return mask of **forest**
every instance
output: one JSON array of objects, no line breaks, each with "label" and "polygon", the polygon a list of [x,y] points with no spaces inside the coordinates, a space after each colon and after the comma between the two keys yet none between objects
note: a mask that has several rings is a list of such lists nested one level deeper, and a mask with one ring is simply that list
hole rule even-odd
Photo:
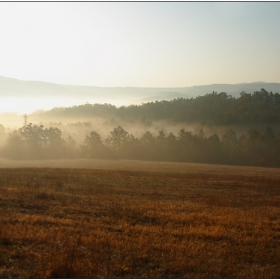
[{"label": "forest", "polygon": [[237,100],[224,93],[214,93],[193,99],[179,99],[118,108],[111,105],[87,104],[70,108],[57,108],[43,113],[36,119],[31,115],[20,116],[22,123],[15,127],[0,123],[0,210],[6,215],[0,215],[0,278],[57,278],[61,279],[80,278],[163,279],[198,278],[279,278],[280,213],[279,208],[279,169],[266,167],[280,167],[280,135],[278,122],[279,108],[279,95],[262,91],[252,95],[243,93]]},{"label": "forest", "polygon": [[76,158],[121,159],[126,159],[187,162],[244,165],[261,166],[269,166],[273,167],[280,166],[280,139],[276,137],[272,128],[268,127],[262,132],[255,129],[251,129],[244,135],[237,137],[235,130],[229,129],[221,138],[216,134],[206,137],[202,129],[196,134],[190,131],[180,130],[177,135],[161,130],[155,135],[148,131],[144,133],[141,137],[136,137],[128,132],[120,126],[113,129],[104,140],[96,131],[92,131],[86,136],[82,145],[77,145],[73,139],[69,136],[64,140],[59,129],[55,127],[45,128],[41,125],[34,125],[30,123],[9,134],[5,145],[1,151],[1,157],[16,159],[43,159]]},{"label": "forest", "polygon": [[[5,127],[1,124],[0,135],[2,146],[0,153],[1,157],[13,159],[47,159],[80,158],[113,159],[125,159],[203,163],[280,167],[280,138],[275,129],[280,120],[280,97],[278,93],[273,94],[262,89],[260,91],[249,94],[242,92],[239,98],[234,98],[222,92],[218,94],[214,92],[194,99],[176,99],[172,101],[164,101],[118,108],[108,104],[88,104],[66,108],[56,108],[40,114],[55,115],[59,120],[68,115],[75,119],[75,116],[102,117],[106,121],[115,116],[117,120],[125,119],[127,123],[146,122],[145,131],[137,134],[128,130],[117,121],[113,121],[114,127],[107,135],[101,134],[99,129],[94,129],[90,122],[79,123],[75,129],[84,129],[85,136],[78,130],[81,140],[79,144],[70,134],[65,133],[59,126],[27,123],[18,129],[9,130],[4,141]],[[183,124],[194,122],[209,127],[213,125],[223,125],[225,131],[220,133],[207,133],[201,128],[195,132],[190,129],[186,129]],[[164,127],[156,130],[153,121],[166,120],[173,121],[174,127],[172,133]],[[231,126],[233,124],[246,124],[248,128],[245,133],[236,132]],[[254,128],[255,124],[263,124],[263,129]],[[178,130],[174,133],[175,125]]]},{"label": "forest", "polygon": [[134,105],[117,107],[110,104],[86,104],[65,108],[57,108],[47,111],[40,111],[34,112],[34,116],[41,117],[99,117],[123,119],[130,121],[140,121],[148,123],[153,121],[168,120],[177,123],[187,122],[190,123],[198,123],[208,125],[256,124],[278,124],[280,120],[280,93],[267,92],[264,88],[259,91],[255,91],[253,94],[249,93],[241,92],[238,98],[233,97],[224,92],[219,93],[215,92],[194,98],[179,98],[169,101],[160,101],[144,103],[140,105]]}]

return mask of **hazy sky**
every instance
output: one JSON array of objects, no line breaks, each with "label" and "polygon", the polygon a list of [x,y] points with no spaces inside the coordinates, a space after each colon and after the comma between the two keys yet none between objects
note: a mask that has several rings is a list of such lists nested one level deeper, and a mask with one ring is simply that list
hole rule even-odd
[{"label": "hazy sky", "polygon": [[0,2],[0,75],[25,80],[37,80],[57,83],[102,86],[169,87],[179,87],[218,83],[235,83],[261,81],[268,82],[280,82],[279,68],[280,64],[280,2],[150,2],[137,3],[133,2],[103,3],[97,2],[63,3],[53,2],[13,3]]}]

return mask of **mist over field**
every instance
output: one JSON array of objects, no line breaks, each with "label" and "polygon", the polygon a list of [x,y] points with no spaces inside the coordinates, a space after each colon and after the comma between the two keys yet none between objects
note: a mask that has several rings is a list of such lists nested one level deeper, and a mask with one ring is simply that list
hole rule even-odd
[{"label": "mist over field", "polygon": [[2,113],[2,123],[0,127],[0,157],[25,160],[78,158],[119,159],[186,162],[266,166],[280,166],[280,148],[279,144],[280,138],[279,115],[280,97],[279,93],[269,92],[263,88],[252,93],[241,92],[237,98],[224,92],[214,92],[192,98],[180,98],[142,103],[141,105],[117,106],[110,104],[92,104],[88,103],[69,107],[57,107],[50,110],[38,110],[30,114]]},{"label": "mist over field", "polygon": [[251,278],[280,279],[280,75],[280,2],[194,2],[169,1],[165,2],[56,1],[18,2],[0,1],[0,214],[0,269],[0,278],[81,279],[243,279]]},{"label": "mist over field", "polygon": [[[137,119],[137,111],[135,116],[136,118],[128,119],[115,113],[123,108],[129,109],[131,107],[149,103],[167,101],[182,98],[194,98],[214,92],[225,92],[233,97],[238,98],[241,92],[253,92],[257,89],[265,87],[267,91],[280,92],[280,83],[264,83],[260,82],[256,83],[238,84],[216,84],[210,85],[179,88],[141,88],[125,87],[111,88],[107,87],[79,86],[64,85],[35,81],[25,81],[1,76],[0,79],[0,96],[1,100],[0,109],[1,124],[5,127],[6,136],[2,127],[2,136],[0,140],[0,144],[3,145],[8,135],[13,129],[17,129],[24,124],[23,114],[28,114],[28,123],[41,124],[47,127],[51,126],[55,126],[61,129],[63,136],[71,135],[78,144],[82,144],[87,134],[94,129],[104,139],[113,128],[119,125],[124,127],[128,131],[137,137],[144,133],[148,130],[155,134],[161,129],[176,134],[183,128],[187,130],[197,132],[202,128],[207,136],[216,133],[220,135],[226,131],[227,127],[220,124],[217,127],[215,124],[210,126],[203,124],[200,119],[195,121],[184,120],[180,121],[169,119],[163,115],[160,120],[152,120],[145,112],[141,113],[141,117]],[[247,126],[232,123],[231,127],[236,128],[238,133],[245,133]],[[86,107],[93,106],[90,104],[96,104],[89,114],[86,113]]]}]

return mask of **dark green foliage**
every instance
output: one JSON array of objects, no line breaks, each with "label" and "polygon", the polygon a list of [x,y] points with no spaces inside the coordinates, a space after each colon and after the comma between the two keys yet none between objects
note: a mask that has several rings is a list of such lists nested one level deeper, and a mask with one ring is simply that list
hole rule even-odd
[{"label": "dark green foliage", "polygon": [[[215,92],[195,98],[187,99],[181,98],[170,101],[159,101],[138,105],[117,108],[109,104],[88,104],[66,108],[57,108],[45,113],[54,116],[104,117],[116,126],[104,141],[97,132],[92,131],[88,134],[79,150],[75,148],[75,144],[72,138],[63,139],[61,131],[56,127],[45,128],[41,125],[27,125],[9,134],[5,146],[0,155],[10,158],[25,159],[65,158],[80,156],[91,158],[116,158],[164,161],[173,161],[266,166],[280,166],[280,138],[275,135],[273,129],[269,126],[262,132],[256,129],[251,129],[239,137],[233,129],[229,129],[226,133],[220,135],[214,134],[207,137],[202,129],[197,134],[181,129],[177,135],[162,129],[155,135],[148,131],[138,138],[128,132],[116,123],[123,118],[129,123],[137,122],[149,126],[151,121],[170,120],[174,122],[199,123],[206,125],[222,125],[228,127],[237,124],[244,124],[248,127],[259,125],[274,125],[280,123],[280,95],[262,89],[251,94],[242,92],[239,98],[234,98],[223,92],[219,94]],[[0,134],[5,134],[5,128],[0,126]],[[88,128],[90,127],[90,123],[79,124]]]},{"label": "dark green foliage", "polygon": [[124,130],[121,126],[119,126],[113,130],[105,141],[108,146],[118,151],[122,149],[126,144],[129,140],[129,136],[128,132]]},{"label": "dark green foliage", "polygon": [[73,148],[75,144],[72,138],[62,139],[60,129],[52,127],[45,129],[41,126],[29,124],[10,134],[7,141],[5,148],[2,152],[2,156],[17,159],[69,158],[77,156],[92,158],[109,158],[147,160],[164,161],[174,161],[206,163],[246,165],[265,166],[280,166],[280,139],[276,137],[272,128],[268,126],[263,133],[255,129],[251,129],[244,135],[238,137],[234,130],[230,129],[220,137],[216,134],[206,136],[202,128],[197,134],[181,129],[177,136],[162,129],[154,136],[151,132],[147,131],[139,139],[129,133],[120,126],[114,128],[103,143],[100,135],[95,131],[91,131],[86,137],[83,144],[78,152]]},{"label": "dark green foliage", "polygon": [[[133,159],[163,161],[175,161],[205,163],[231,164],[242,165],[269,166],[280,166],[280,139],[276,139],[272,127],[267,127],[263,133],[255,129],[250,130],[244,135],[238,138],[234,130],[230,129],[220,138],[216,133],[207,137],[201,129],[197,134],[181,129],[177,136],[162,129],[154,136],[149,130],[138,139],[119,126],[109,133],[110,134],[103,145],[98,134],[92,133],[86,137],[85,144],[85,148],[91,138],[95,138],[94,145],[95,149],[100,149],[100,151],[107,149],[107,153],[121,159]],[[105,154],[100,152],[100,157],[105,157]]]},{"label": "dark green foliage", "polygon": [[132,122],[136,120],[141,123],[149,125],[153,121],[167,120],[177,122],[199,123],[205,125],[218,125],[241,124],[276,124],[280,122],[280,93],[267,92],[264,88],[251,94],[251,93],[240,92],[240,98],[235,98],[223,92],[219,93],[215,92],[194,98],[187,99],[183,98],[175,99],[171,101],[160,101],[145,103],[141,105],[137,105],[123,106],[119,108],[109,104],[88,104],[66,108],[56,108],[41,114],[46,117],[50,116],[57,117],[88,117],[117,118]]},{"label": "dark green foliage", "polygon": [[69,148],[69,141],[62,140],[61,131],[55,127],[45,128],[41,125],[34,125],[30,123],[11,133],[8,137],[6,144],[2,153],[3,155],[11,158],[20,159],[38,159],[55,158],[59,158],[68,157],[70,149]]},{"label": "dark green foliage", "polygon": [[82,148],[85,156],[92,158],[96,158],[100,157],[101,153],[101,151],[103,148],[104,147],[100,136],[97,132],[93,131],[91,131],[89,135],[85,138],[83,147]]},{"label": "dark green foliage", "polygon": [[99,134],[95,131],[91,131],[89,135],[85,137],[84,143],[81,147],[81,151],[83,156],[90,158],[114,158],[113,154],[110,151],[103,143]]}]

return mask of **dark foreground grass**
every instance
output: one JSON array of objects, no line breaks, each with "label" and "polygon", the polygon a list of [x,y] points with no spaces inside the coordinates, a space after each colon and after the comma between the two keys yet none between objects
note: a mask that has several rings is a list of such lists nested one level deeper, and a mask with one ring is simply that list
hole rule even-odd
[{"label": "dark foreground grass", "polygon": [[13,169],[0,169],[0,277],[5,278],[170,278],[280,278],[280,179],[278,170],[270,171],[269,176],[259,176],[249,173],[212,172],[205,173],[198,168],[192,172],[162,172],[71,169],[29,168],[17,168]]}]

